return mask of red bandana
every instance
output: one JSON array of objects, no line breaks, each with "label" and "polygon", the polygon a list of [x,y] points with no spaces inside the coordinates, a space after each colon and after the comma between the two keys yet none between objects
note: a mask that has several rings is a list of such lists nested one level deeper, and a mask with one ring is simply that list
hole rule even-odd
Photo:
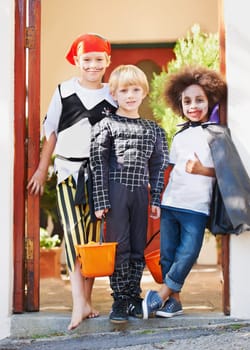
[{"label": "red bandana", "polygon": [[78,55],[90,52],[106,52],[109,57],[111,53],[111,46],[109,42],[104,38],[96,34],[84,34],[75,39],[70,48],[66,56],[66,59],[73,65],[75,65],[74,56],[78,56]]}]

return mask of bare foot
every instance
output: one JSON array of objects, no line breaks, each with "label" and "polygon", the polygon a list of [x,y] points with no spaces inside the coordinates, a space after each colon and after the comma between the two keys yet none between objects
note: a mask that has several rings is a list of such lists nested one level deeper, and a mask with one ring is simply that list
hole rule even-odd
[{"label": "bare foot", "polygon": [[100,316],[100,313],[96,310],[94,309],[93,308],[88,316],[88,318],[96,318]]},{"label": "bare foot", "polygon": [[69,331],[75,329],[79,326],[81,322],[89,316],[92,311],[91,312],[91,308],[88,304],[83,308],[82,309],[75,307],[73,307],[72,316],[70,324],[69,323],[68,329]]}]

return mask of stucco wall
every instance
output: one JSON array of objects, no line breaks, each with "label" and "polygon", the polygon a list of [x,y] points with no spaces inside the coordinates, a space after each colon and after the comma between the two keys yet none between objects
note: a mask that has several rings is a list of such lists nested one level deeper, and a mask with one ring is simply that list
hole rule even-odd
[{"label": "stucco wall", "polygon": [[46,112],[49,101],[56,86],[60,81],[66,79],[75,74],[74,67],[67,63],[64,57],[69,46],[76,36],[85,32],[94,32],[99,33],[105,36],[113,43],[174,42],[177,38],[185,36],[194,23],[199,23],[203,31],[213,33],[218,31],[218,0],[191,0],[187,1],[179,0],[156,0],[152,1],[138,0],[129,0],[125,1],[121,0],[93,0],[89,1],[79,0],[43,0],[41,1],[42,9],[41,68],[41,115],[42,119]]},{"label": "stucco wall", "polygon": [[[247,4],[244,0],[224,0],[225,11],[226,37],[226,73],[229,91],[228,106],[228,121],[234,141],[250,176],[250,158],[249,135],[250,126],[249,109],[250,94],[249,87],[250,65],[249,67],[250,57],[249,45],[250,41],[250,25]],[[250,318],[250,305],[249,301],[250,281],[249,267],[250,265],[250,233],[244,233],[239,236],[231,236],[230,253],[230,291],[231,315],[237,317]]]},{"label": "stucco wall", "polygon": [[13,226],[12,222],[13,218],[13,202],[12,198],[13,194],[13,147],[14,143],[13,136],[13,110],[14,106],[13,102],[14,54],[14,34],[13,30],[14,22],[14,1],[6,0],[1,0],[0,5],[0,56],[1,58],[0,73],[1,78],[0,83],[0,113],[1,117],[0,140],[0,162],[1,166],[0,177],[0,215],[1,229],[0,233],[1,245],[0,264],[1,268],[0,279],[1,292],[0,313],[0,339],[9,335],[10,329],[10,318],[12,310],[12,289],[13,269],[12,238]]}]

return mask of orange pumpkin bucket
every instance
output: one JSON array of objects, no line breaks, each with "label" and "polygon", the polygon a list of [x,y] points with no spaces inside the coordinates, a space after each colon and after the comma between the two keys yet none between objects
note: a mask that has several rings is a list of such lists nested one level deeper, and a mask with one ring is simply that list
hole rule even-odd
[{"label": "orange pumpkin bucket", "polygon": [[103,242],[103,220],[101,226],[100,238],[100,242],[89,242],[88,244],[78,245],[75,246],[76,251],[77,255],[80,265],[81,272],[84,277],[101,277],[108,276],[112,275],[114,271],[115,263],[116,250],[117,242]]},{"label": "orange pumpkin bucket", "polygon": [[78,258],[80,262],[81,273],[85,277],[100,277],[112,275],[114,271],[115,259],[116,250],[117,242],[105,242],[103,243],[90,243],[82,245],[77,245],[76,248]]},{"label": "orange pumpkin bucket", "polygon": [[145,255],[145,261],[147,266],[155,281],[156,282],[160,284],[163,283],[161,267],[160,262],[160,249],[158,249],[146,254]]},{"label": "orange pumpkin bucket", "polygon": [[[162,272],[160,262],[160,249],[156,249],[152,251],[145,254],[145,262],[150,272],[156,283],[162,284],[163,283]],[[147,248],[154,238],[160,231],[157,231],[151,238],[146,245]]]}]

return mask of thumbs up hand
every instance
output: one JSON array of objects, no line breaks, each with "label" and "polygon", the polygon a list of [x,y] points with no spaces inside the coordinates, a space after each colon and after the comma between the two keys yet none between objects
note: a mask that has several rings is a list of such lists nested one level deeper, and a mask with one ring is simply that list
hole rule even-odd
[{"label": "thumbs up hand", "polygon": [[197,154],[195,152],[194,155],[194,159],[189,159],[186,164],[186,169],[185,167],[186,172],[190,173],[191,174],[202,174],[203,172],[203,168],[204,168]]},{"label": "thumbs up hand", "polygon": [[212,167],[207,167],[202,164],[197,154],[195,153],[194,152],[194,157],[193,159],[189,159],[186,163],[186,167],[185,169],[187,173],[193,174],[197,174],[210,177],[214,177],[216,176],[215,169]]}]

